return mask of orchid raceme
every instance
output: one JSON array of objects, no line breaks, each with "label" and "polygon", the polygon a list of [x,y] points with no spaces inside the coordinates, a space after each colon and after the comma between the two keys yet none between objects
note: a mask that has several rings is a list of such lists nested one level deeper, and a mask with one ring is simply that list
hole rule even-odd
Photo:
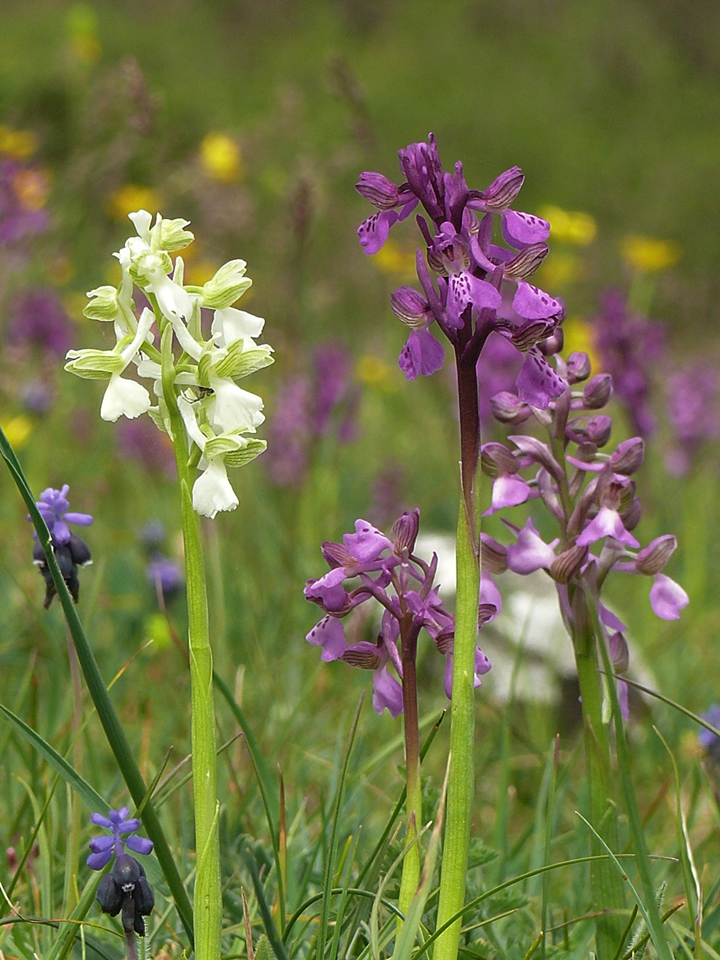
[{"label": "orchid raceme", "polygon": [[[123,273],[119,287],[105,286],[90,291],[85,316],[103,322],[112,322],[117,343],[112,350],[85,349],[68,351],[66,369],[83,378],[109,380],[100,410],[102,419],[115,421],[122,416],[133,419],[147,412],[157,426],[175,440],[174,428],[185,429],[188,459],[203,472],[193,485],[193,506],[200,514],[213,518],[220,510],[233,510],[238,502],[227,477],[227,468],[243,465],[264,451],[265,441],[249,437],[264,420],[262,399],[238,386],[237,381],[273,362],[271,346],[255,343],[262,332],[264,320],[232,306],[252,283],[245,275],[246,263],[240,259],[228,262],[202,287],[183,284],[184,265],[181,256],[170,257],[194,241],[185,219],[165,220],[158,214],[153,225],[151,214],[141,210],[129,216],[137,231],[116,255]],[[152,305],[135,316],[133,288],[140,290]],[[202,310],[213,311],[209,339],[205,339],[202,329]],[[137,376],[149,382],[147,387],[126,374],[135,365]],[[182,414],[173,420],[173,410]],[[159,343],[154,328],[161,332]]]}]

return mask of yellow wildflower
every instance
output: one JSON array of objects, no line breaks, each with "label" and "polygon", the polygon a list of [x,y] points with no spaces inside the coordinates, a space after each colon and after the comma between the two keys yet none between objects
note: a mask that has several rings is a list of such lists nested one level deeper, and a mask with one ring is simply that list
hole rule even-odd
[{"label": "yellow wildflower", "polygon": [[97,16],[91,5],[84,3],[75,3],[68,12],[67,21],[70,34],[73,53],[79,61],[85,64],[92,65],[100,59],[102,51],[101,45],[97,36]]},{"label": "yellow wildflower", "polygon": [[230,183],[243,178],[244,170],[240,148],[237,142],[226,134],[218,133],[210,133],[205,136],[200,146],[200,158],[202,167],[208,176],[221,182]]},{"label": "yellow wildflower", "polygon": [[150,654],[156,653],[168,647],[171,643],[171,635],[169,626],[166,618],[161,612],[155,612],[146,617],[143,625],[144,631],[144,643],[152,643],[148,650]]},{"label": "yellow wildflower", "polygon": [[391,368],[386,362],[376,355],[372,354],[365,354],[358,361],[356,367],[356,375],[358,380],[366,386],[382,389],[387,389],[391,387],[393,378]]},{"label": "yellow wildflower", "polygon": [[584,246],[590,244],[595,238],[597,231],[596,221],[591,215],[584,212],[574,211],[567,211],[555,205],[547,205],[540,210],[540,216],[549,221],[551,225],[551,238],[556,241],[578,246]]},{"label": "yellow wildflower", "polygon": [[20,169],[13,178],[13,184],[16,195],[22,206],[29,210],[35,211],[43,207],[47,200],[49,193],[49,180],[46,173],[40,170]]},{"label": "yellow wildflower", "polygon": [[9,442],[16,450],[22,448],[26,443],[32,431],[33,423],[31,419],[24,414],[20,414],[10,419],[2,421],[2,428]]},{"label": "yellow wildflower", "polygon": [[37,148],[37,137],[30,131],[16,131],[4,125],[0,125],[0,153],[12,159],[20,160],[25,159],[34,153]]},{"label": "yellow wildflower", "polygon": [[379,268],[381,272],[387,275],[409,279],[416,276],[416,255],[414,250],[404,249],[389,239],[384,245],[372,258],[373,263]]},{"label": "yellow wildflower", "polygon": [[662,240],[646,236],[634,235],[628,235],[621,240],[620,248],[623,259],[633,268],[641,273],[650,273],[663,271],[675,265],[682,255],[682,249],[676,241]]},{"label": "yellow wildflower", "polygon": [[550,255],[544,262],[537,275],[537,283],[544,289],[550,289],[564,287],[580,278],[582,267],[582,260],[573,252],[565,250],[552,250]]},{"label": "yellow wildflower", "polygon": [[111,195],[107,204],[107,211],[113,219],[124,222],[130,213],[143,209],[155,213],[161,204],[160,194],[154,189],[134,184],[126,184]]}]

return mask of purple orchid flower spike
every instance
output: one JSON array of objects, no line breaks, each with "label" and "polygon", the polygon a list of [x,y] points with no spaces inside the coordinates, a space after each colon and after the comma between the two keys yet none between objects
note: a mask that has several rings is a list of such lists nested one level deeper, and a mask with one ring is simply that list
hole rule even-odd
[{"label": "purple orchid flower spike", "polygon": [[90,818],[93,824],[100,826],[110,831],[110,835],[93,838],[90,842],[91,855],[87,859],[87,866],[94,870],[102,870],[111,860],[113,856],[120,857],[124,852],[124,847],[142,855],[148,855],[153,849],[153,844],[150,840],[135,835],[140,828],[140,820],[136,818],[128,818],[129,811],[127,807],[123,807],[118,810],[111,809],[107,817],[98,813],[92,813]]}]

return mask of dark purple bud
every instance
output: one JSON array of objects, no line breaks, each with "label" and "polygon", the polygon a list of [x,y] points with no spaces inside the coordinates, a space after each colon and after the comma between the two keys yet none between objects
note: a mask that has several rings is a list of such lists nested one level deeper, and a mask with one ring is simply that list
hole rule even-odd
[{"label": "dark purple bud", "polygon": [[514,394],[508,391],[502,391],[491,398],[490,403],[492,414],[499,422],[508,424],[517,425],[521,424],[527,420],[532,414],[532,410],[528,404],[522,401]]},{"label": "dark purple bud", "polygon": [[654,576],[662,571],[677,546],[677,538],[672,535],[663,535],[653,541],[638,553],[636,561],[636,568],[640,574]]},{"label": "dark purple bud", "polygon": [[597,453],[597,445],[589,440],[578,440],[578,447],[574,457],[580,460],[589,463],[593,462]]},{"label": "dark purple bud", "polygon": [[566,363],[568,380],[572,384],[586,380],[589,376],[591,371],[591,365],[589,357],[586,353],[580,352],[573,352],[568,358]]},{"label": "dark purple bud", "polygon": [[580,570],[586,558],[588,551],[587,546],[579,546],[575,545],[570,547],[555,557],[550,566],[550,574],[555,581],[561,584],[567,584]]},{"label": "dark purple bud", "polygon": [[554,333],[538,344],[539,349],[544,356],[552,356],[562,351],[564,344],[564,333],[562,327],[556,326]]},{"label": "dark purple bud", "polygon": [[390,533],[390,540],[392,541],[395,554],[399,556],[410,556],[414,549],[419,529],[419,520],[420,512],[418,508],[414,508],[413,510],[404,512],[400,518],[394,523]]},{"label": "dark purple bud", "polygon": [[603,415],[599,415],[588,420],[585,425],[585,430],[589,440],[599,447],[604,446],[608,441],[610,437],[612,429],[612,420],[609,416]]},{"label": "dark purple bud", "polygon": [[644,443],[643,439],[639,437],[635,437],[622,442],[618,446],[610,459],[610,466],[614,472],[622,475],[629,476],[638,470],[643,461],[644,453]]},{"label": "dark purple bud", "polygon": [[392,310],[403,323],[411,327],[427,327],[433,318],[432,310],[429,303],[415,290],[408,286],[403,286],[391,294],[390,300]]},{"label": "dark purple bud", "polygon": [[611,659],[616,672],[622,674],[626,672],[629,666],[629,651],[626,639],[621,632],[616,632],[609,637],[608,644]]},{"label": "dark purple bud", "polygon": [[321,546],[321,551],[324,558],[331,568],[344,567],[348,567],[352,566],[356,563],[356,559],[343,544],[328,541],[324,541]]},{"label": "dark purple bud", "polygon": [[362,172],[359,182],[355,185],[356,189],[361,195],[375,206],[383,210],[390,210],[398,206],[400,200],[398,187],[382,174],[374,172]]},{"label": "dark purple bud", "polygon": [[108,873],[101,880],[96,893],[96,898],[100,906],[101,911],[112,916],[116,916],[120,911],[123,899],[123,893],[121,889],[114,880],[112,873]]},{"label": "dark purple bud", "polygon": [[481,546],[482,570],[494,574],[500,574],[505,572],[507,568],[507,549],[501,544],[485,533],[481,531]]},{"label": "dark purple bud", "polygon": [[493,479],[502,474],[509,474],[516,473],[520,466],[511,452],[503,444],[496,442],[489,442],[481,447],[481,468],[483,473]]},{"label": "dark purple bud", "polygon": [[517,281],[526,279],[536,271],[549,253],[549,248],[543,241],[527,246],[514,257],[504,263],[503,270],[503,278],[510,280]]},{"label": "dark purple bud", "polygon": [[515,199],[519,193],[524,181],[524,175],[520,167],[515,166],[503,172],[488,186],[483,196],[483,208],[489,212],[497,213],[509,207]]},{"label": "dark purple bud", "polygon": [[526,352],[534,346],[547,340],[548,334],[553,328],[553,323],[546,320],[542,319],[528,321],[519,329],[515,331],[510,339],[513,345],[524,354]]},{"label": "dark purple bud", "polygon": [[605,406],[611,398],[613,391],[613,381],[611,375],[607,374],[600,374],[593,377],[587,384],[583,393],[583,398],[584,406],[589,409],[599,409]]},{"label": "dark purple bud", "polygon": [[623,510],[621,505],[621,519],[626,530],[631,531],[635,529],[639,523],[642,515],[642,506],[639,498],[633,498],[627,507]]},{"label": "dark purple bud", "polygon": [[487,623],[493,620],[497,616],[498,610],[497,606],[492,603],[480,603],[478,610],[478,629],[480,629]]},{"label": "dark purple bud", "polygon": [[367,642],[360,642],[351,647],[347,648],[340,658],[342,660],[352,666],[361,669],[365,669],[376,670],[381,664],[381,658],[375,645]]}]

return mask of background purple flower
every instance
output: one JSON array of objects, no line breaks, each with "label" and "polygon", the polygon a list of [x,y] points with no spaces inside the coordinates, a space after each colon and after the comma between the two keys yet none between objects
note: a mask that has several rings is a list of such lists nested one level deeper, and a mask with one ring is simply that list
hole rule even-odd
[{"label": "background purple flower", "polygon": [[720,377],[715,367],[699,361],[670,375],[666,382],[666,407],[668,419],[673,435],[673,445],[666,455],[665,461],[668,472],[676,476],[682,476],[688,473],[700,445],[705,441],[717,439],[720,434],[720,411],[719,407]]},{"label": "background purple flower", "polygon": [[63,358],[73,342],[73,325],[66,313],[56,293],[49,289],[39,288],[22,293],[13,308],[9,331],[11,341],[32,346]]}]

